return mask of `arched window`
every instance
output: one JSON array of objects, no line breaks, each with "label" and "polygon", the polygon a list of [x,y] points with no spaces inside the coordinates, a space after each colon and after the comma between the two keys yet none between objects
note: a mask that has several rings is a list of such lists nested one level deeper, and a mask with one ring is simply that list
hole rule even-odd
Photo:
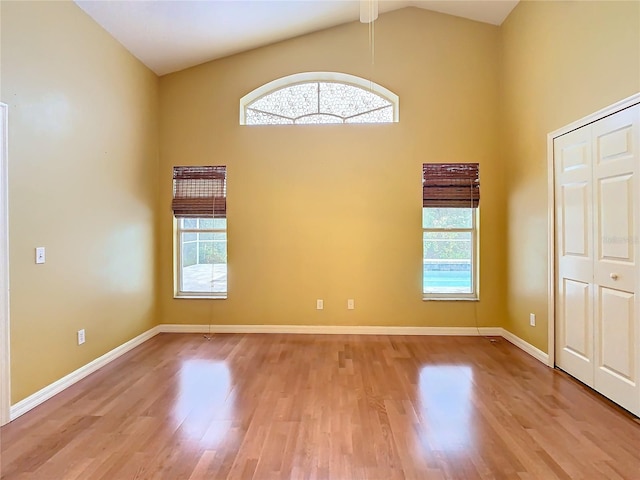
[{"label": "arched window", "polygon": [[265,84],[242,97],[240,101],[240,125],[312,124],[361,123],[393,123],[399,120],[399,99],[397,95],[385,88],[368,80],[348,74],[333,72],[305,72],[284,77]]}]

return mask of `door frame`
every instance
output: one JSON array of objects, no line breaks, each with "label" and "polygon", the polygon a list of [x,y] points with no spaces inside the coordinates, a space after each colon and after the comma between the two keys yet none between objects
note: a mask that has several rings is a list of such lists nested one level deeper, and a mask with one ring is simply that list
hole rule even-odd
[{"label": "door frame", "polygon": [[0,426],[10,422],[11,389],[10,369],[9,288],[9,261],[8,216],[8,106],[0,101],[0,263],[3,267],[0,276]]},{"label": "door frame", "polygon": [[556,272],[557,260],[556,256],[555,201],[555,180],[554,139],[558,137],[620,111],[640,103],[640,92],[571,123],[552,132],[547,135],[547,152],[548,202],[548,297],[548,361],[549,367],[555,367],[555,341],[556,309]]}]

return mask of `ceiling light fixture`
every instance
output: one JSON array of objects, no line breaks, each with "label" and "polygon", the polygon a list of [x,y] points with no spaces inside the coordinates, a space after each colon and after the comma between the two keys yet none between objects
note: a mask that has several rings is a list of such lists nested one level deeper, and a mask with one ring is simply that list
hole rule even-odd
[{"label": "ceiling light fixture", "polygon": [[371,23],[378,18],[378,0],[360,0],[360,23]]}]

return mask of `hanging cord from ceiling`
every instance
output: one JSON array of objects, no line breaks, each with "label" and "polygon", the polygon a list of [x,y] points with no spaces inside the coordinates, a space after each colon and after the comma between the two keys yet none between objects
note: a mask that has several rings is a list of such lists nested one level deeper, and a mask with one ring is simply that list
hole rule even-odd
[{"label": "hanging cord from ceiling", "polygon": [[374,91],[374,84],[373,80],[375,61],[375,21],[378,17],[378,0],[360,0],[360,23],[368,23],[368,46],[370,57],[371,69],[369,77],[370,85],[369,87],[370,91]]},{"label": "hanging cord from ceiling", "polygon": [[[214,301],[210,299],[208,300],[209,306],[209,315],[208,330],[204,337],[207,341],[210,341],[212,337],[212,327],[214,315]],[[210,284],[212,292],[214,290],[215,274],[215,263],[211,263],[211,279]],[[216,200],[215,194],[212,199],[213,204],[212,207],[212,227],[215,228],[216,212],[215,204]],[[215,241],[215,237],[212,237],[212,240]],[[213,254],[213,247],[212,249],[212,256]]]}]

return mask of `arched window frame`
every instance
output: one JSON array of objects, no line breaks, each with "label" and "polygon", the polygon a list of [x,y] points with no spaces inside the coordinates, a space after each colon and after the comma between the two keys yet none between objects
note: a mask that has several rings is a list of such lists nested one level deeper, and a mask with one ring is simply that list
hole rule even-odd
[{"label": "arched window frame", "polygon": [[393,114],[393,123],[399,122],[399,98],[396,94],[384,87],[376,83],[366,79],[352,75],[338,72],[303,72],[279,78],[265,84],[255,89],[244,96],[240,100],[240,125],[246,125],[246,110],[255,101],[278,90],[291,86],[299,84],[315,82],[330,82],[346,84],[364,89],[382,97],[392,104]]}]

